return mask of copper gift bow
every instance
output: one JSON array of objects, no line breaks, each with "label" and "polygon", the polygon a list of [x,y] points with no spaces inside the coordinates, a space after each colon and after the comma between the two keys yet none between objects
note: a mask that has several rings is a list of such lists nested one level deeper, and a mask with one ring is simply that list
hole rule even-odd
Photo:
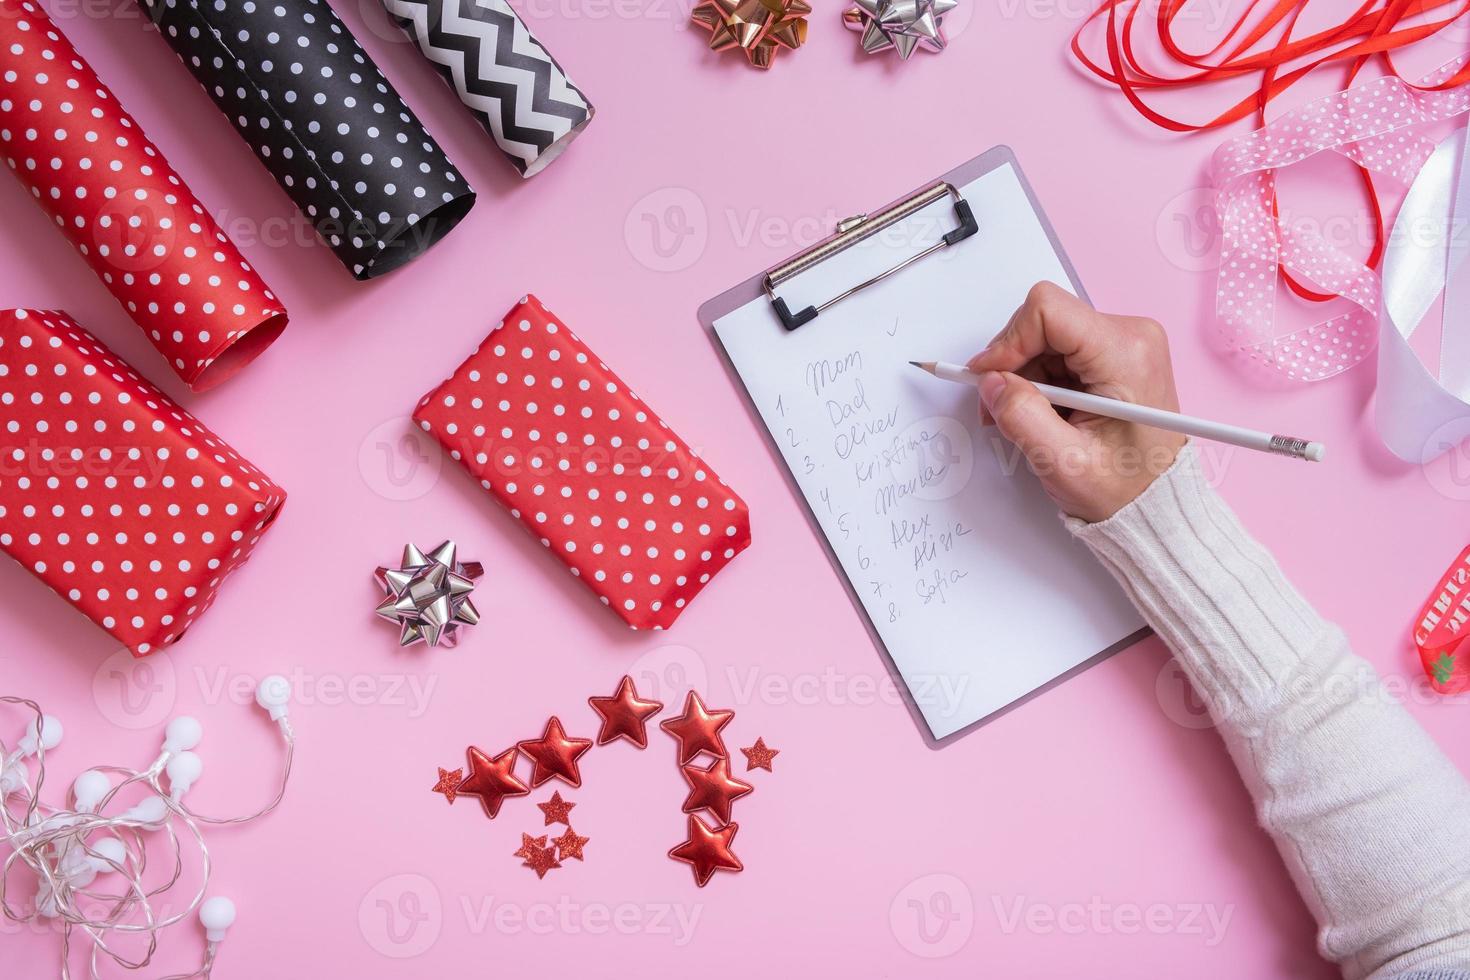
[{"label": "copper gift bow", "polygon": [[751,65],[761,69],[769,69],[778,46],[793,50],[805,43],[807,28],[806,16],[812,12],[811,6],[802,0],[704,0],[692,10],[692,20],[710,29],[709,49],[719,52],[737,47],[744,51]]}]

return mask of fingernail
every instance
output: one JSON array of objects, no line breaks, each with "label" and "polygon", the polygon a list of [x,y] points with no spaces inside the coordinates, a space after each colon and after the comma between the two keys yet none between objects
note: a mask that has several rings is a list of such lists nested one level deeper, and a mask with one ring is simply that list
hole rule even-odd
[{"label": "fingernail", "polygon": [[972,368],[975,365],[982,362],[991,352],[995,345],[992,343],[970,358],[966,366]]},{"label": "fingernail", "polygon": [[978,387],[981,400],[989,408],[1005,385],[1004,375],[1000,372],[991,371],[983,374]]}]

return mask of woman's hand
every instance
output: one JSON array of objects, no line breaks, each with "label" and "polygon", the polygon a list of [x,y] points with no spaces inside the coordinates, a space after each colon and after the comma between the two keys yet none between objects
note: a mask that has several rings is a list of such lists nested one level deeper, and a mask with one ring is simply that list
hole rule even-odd
[{"label": "woman's hand", "polygon": [[1090,522],[1105,520],[1140,494],[1175,458],[1186,437],[1171,432],[1075,411],[1064,419],[1030,381],[1042,381],[1177,412],[1178,404],[1166,336],[1158,322],[1142,318],[1100,314],[1080,299],[1055,284],[1043,281],[1032,288],[1024,303],[988,347],[968,361],[969,370],[985,373],[979,385],[982,423],[992,424],[1021,450],[1048,493],[1066,513]]}]

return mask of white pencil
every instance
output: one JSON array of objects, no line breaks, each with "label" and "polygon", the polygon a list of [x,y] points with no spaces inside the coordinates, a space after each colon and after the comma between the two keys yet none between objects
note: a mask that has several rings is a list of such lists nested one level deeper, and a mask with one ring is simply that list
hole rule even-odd
[{"label": "white pencil", "polygon": [[[1047,400],[1054,405],[1243,447],[1311,461],[1321,461],[1325,455],[1325,445],[1289,436],[1271,434],[1087,393],[1037,382],[1036,386]],[[981,376],[953,363],[910,361],[913,365],[943,380],[977,386]]]}]

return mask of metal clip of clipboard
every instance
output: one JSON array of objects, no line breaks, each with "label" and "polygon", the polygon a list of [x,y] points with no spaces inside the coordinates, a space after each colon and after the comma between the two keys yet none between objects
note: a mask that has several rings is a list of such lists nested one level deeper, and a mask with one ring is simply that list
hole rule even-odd
[{"label": "metal clip of clipboard", "polygon": [[[785,329],[790,332],[816,318],[819,313],[846,298],[893,275],[922,258],[974,235],[979,229],[969,204],[952,184],[940,181],[875,214],[854,216],[839,223],[835,234],[765,273],[762,279],[763,288]],[[817,305],[807,307],[793,314],[784,299],[776,295],[775,289],[782,283],[824,261],[841,253],[946,196],[952,196],[959,227],[905,260]]]}]

